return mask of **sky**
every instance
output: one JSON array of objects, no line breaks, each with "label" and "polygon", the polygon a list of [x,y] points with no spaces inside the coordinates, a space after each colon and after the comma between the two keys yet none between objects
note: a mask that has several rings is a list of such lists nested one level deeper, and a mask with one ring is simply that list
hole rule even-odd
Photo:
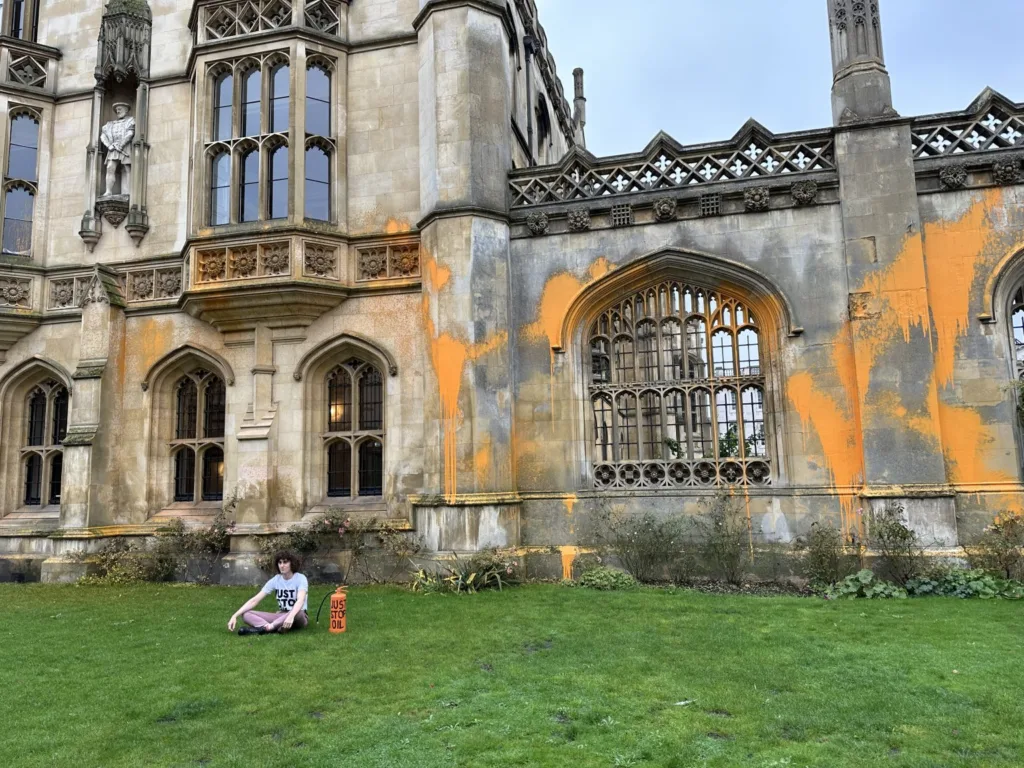
[{"label": "sky", "polygon": [[[729,139],[751,116],[776,133],[830,126],[831,65],[826,0],[535,0],[569,102],[573,94],[572,69],[583,66],[587,101],[586,147],[598,156],[640,151],[660,129],[686,144]],[[885,58],[892,83],[894,107],[903,116],[963,110],[988,85],[1015,102],[1024,101],[1024,67],[1016,54],[1024,25],[1024,0],[880,0]]]}]

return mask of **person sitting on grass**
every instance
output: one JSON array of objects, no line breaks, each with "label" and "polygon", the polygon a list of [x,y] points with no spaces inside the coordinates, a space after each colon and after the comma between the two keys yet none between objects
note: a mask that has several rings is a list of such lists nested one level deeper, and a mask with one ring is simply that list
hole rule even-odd
[{"label": "person sitting on grass", "polygon": [[[263,634],[274,632],[286,632],[293,628],[302,628],[308,625],[308,581],[304,575],[294,572],[299,560],[289,551],[280,551],[273,556],[279,573],[269,580],[259,592],[238,609],[228,622],[229,631],[235,630],[237,620],[240,616],[247,625],[239,628],[238,635]],[[279,611],[275,613],[252,610],[270,593],[275,593]]]}]

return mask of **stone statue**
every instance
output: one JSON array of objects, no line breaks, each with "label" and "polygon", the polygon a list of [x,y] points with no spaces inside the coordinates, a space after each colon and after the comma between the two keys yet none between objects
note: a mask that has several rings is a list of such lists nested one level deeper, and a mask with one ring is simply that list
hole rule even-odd
[{"label": "stone statue", "polygon": [[129,196],[131,167],[131,144],[135,134],[135,119],[129,115],[130,105],[122,102],[112,105],[117,118],[103,125],[100,136],[101,142],[106,150],[106,179],[103,197],[110,197],[114,195],[114,187],[120,166],[120,196],[125,197]]}]

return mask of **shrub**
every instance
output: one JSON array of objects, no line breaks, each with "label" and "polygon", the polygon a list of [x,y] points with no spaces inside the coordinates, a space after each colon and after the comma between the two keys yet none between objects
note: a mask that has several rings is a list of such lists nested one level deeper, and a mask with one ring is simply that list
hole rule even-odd
[{"label": "shrub", "polygon": [[638,585],[637,580],[627,572],[605,566],[598,566],[590,568],[583,572],[578,582],[578,586],[591,589],[609,591],[635,589]]},{"label": "shrub", "polygon": [[965,599],[970,598],[990,599],[998,597],[1006,597],[1018,600],[1024,593],[1024,586],[1018,582],[996,578],[985,571],[976,569],[969,570],[959,569],[934,569],[917,578],[911,579],[906,586],[909,594],[915,596],[951,596]]},{"label": "shrub", "polygon": [[683,556],[684,542],[684,532],[681,517],[661,519],[649,512],[637,514],[622,514],[601,510],[590,518],[580,538],[584,544],[592,546],[601,553],[613,555],[627,572],[640,582],[648,583],[666,580],[676,570],[676,565]]},{"label": "shrub", "polygon": [[703,565],[711,575],[732,584],[741,584],[750,555],[749,546],[752,533],[750,526],[736,499],[720,492],[710,499],[703,499],[699,502],[705,511],[692,522],[697,535],[697,550]]},{"label": "shrub", "polygon": [[520,568],[518,560],[513,551],[497,549],[478,553],[464,559],[452,552],[452,562],[442,564],[440,570],[418,569],[413,575],[412,587],[413,591],[434,592],[474,593],[489,589],[501,590],[505,587],[519,584],[521,580]]},{"label": "shrub", "polygon": [[320,556],[330,551],[347,551],[350,555],[341,576],[342,583],[347,583],[352,570],[366,550],[366,535],[378,527],[376,518],[353,522],[347,515],[335,510],[305,523],[298,523],[290,527],[286,533],[261,538],[258,545],[260,553],[256,564],[270,575],[276,573],[276,565],[273,561],[273,553],[281,549],[293,551],[305,565],[316,562]]},{"label": "shrub", "polygon": [[140,582],[154,582],[167,581],[173,578],[177,567],[176,557],[166,542],[158,540],[150,543],[143,539],[131,540],[124,537],[117,537],[108,541],[96,555],[82,557],[98,565],[98,574],[82,579],[82,583],[103,583],[124,584]]},{"label": "shrub", "polygon": [[1024,516],[1015,513],[1003,512],[984,531],[978,539],[963,548],[972,568],[988,571],[1004,579],[1024,580]]},{"label": "shrub", "polygon": [[840,531],[829,525],[822,525],[816,522],[812,524],[806,536],[798,538],[794,544],[795,549],[802,554],[800,561],[800,571],[813,589],[823,589],[837,582],[851,572],[853,558],[845,552]]},{"label": "shrub", "polygon": [[231,534],[234,528],[234,523],[228,520],[225,512],[220,510],[208,526],[186,527],[182,520],[178,519],[173,520],[163,529],[157,533],[157,541],[168,551],[174,554],[175,570],[186,580],[201,583],[209,583],[217,563],[222,555],[229,551]]},{"label": "shrub", "polygon": [[907,591],[896,584],[881,580],[869,569],[862,569],[857,574],[852,574],[830,587],[826,592],[826,597],[832,599],[845,598],[849,599],[862,598],[874,599],[881,598],[888,598],[903,599],[907,597]]},{"label": "shrub", "polygon": [[378,545],[372,554],[367,548],[360,548],[360,555],[354,562],[364,580],[371,583],[388,583],[396,581],[407,573],[409,561],[421,552],[424,546],[422,537],[417,537],[384,521],[371,532]]},{"label": "shrub", "polygon": [[882,576],[904,586],[922,572],[924,563],[924,554],[918,536],[903,521],[904,507],[898,502],[888,501],[882,510],[871,513],[868,517],[868,542],[877,554],[877,567]]}]

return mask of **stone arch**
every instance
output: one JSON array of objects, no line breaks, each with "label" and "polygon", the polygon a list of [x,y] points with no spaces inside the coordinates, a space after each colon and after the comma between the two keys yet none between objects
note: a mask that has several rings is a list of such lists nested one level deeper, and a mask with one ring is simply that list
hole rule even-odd
[{"label": "stone arch", "polygon": [[180,360],[189,356],[194,356],[217,370],[224,380],[227,386],[233,386],[235,381],[235,375],[229,362],[219,354],[198,345],[189,343],[181,346],[165,355],[152,365],[144,378],[141,386],[144,391],[148,391],[154,381],[161,377],[169,367],[178,365]]},{"label": "stone arch", "polygon": [[[22,464],[21,460],[22,434],[26,416],[27,398],[32,389],[48,379],[53,379],[63,386],[70,396],[72,392],[72,378],[68,371],[58,363],[41,356],[31,356],[12,368],[0,382],[0,515],[17,510],[21,505]],[[57,514],[51,514],[55,525],[57,521]]]}]

